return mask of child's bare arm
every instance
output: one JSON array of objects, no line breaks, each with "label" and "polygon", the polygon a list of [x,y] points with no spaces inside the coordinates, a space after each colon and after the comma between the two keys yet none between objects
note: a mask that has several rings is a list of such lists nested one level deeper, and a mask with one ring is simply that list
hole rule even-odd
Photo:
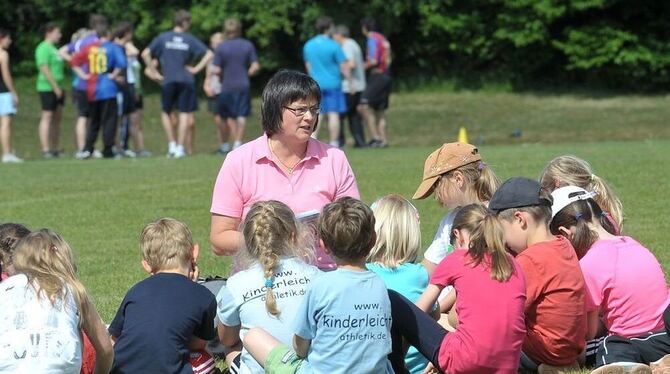
[{"label": "child's bare arm", "polygon": [[233,326],[226,326],[220,323],[219,323],[217,327],[218,336],[221,343],[222,344],[227,347],[232,347],[240,343],[241,343],[239,336],[240,329],[241,325]]},{"label": "child's bare arm", "polygon": [[600,320],[598,310],[592,311],[587,313],[587,331],[586,340],[592,340],[598,335],[598,331],[600,326]]},{"label": "child's bare arm", "polygon": [[442,289],[436,285],[432,284],[429,284],[424,292],[416,303],[417,307],[418,307],[425,312],[429,313],[432,311]]},{"label": "child's bare arm", "polygon": [[304,339],[298,336],[299,335],[294,335],[293,342],[293,346],[294,350],[298,356],[302,358],[306,358],[311,344],[311,340]]},{"label": "child's bare arm", "polygon": [[83,316],[83,329],[87,334],[96,352],[96,357],[94,373],[109,373],[113,362],[114,350],[108,332],[99,315],[94,305],[88,299],[84,301],[87,305],[87,312]]}]

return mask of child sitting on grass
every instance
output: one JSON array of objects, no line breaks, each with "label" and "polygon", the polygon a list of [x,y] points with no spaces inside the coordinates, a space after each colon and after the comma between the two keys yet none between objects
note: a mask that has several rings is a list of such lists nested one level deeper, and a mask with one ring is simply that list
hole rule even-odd
[{"label": "child sitting on grass", "polygon": [[[396,291],[413,302],[417,301],[428,285],[428,272],[423,265],[415,263],[421,244],[421,238],[419,214],[416,208],[402,196],[394,194],[383,197],[371,205],[375,218],[375,229],[377,240],[367,259],[368,263],[366,267],[381,277],[388,289]],[[412,374],[421,374],[428,364],[428,360],[419,353],[414,347],[410,347],[405,360],[407,366]]]},{"label": "child sitting on grass", "polygon": [[[452,242],[456,250],[440,263],[431,277],[430,284],[415,306],[408,300],[393,291],[389,292],[393,310],[393,327],[394,351],[391,359],[398,374],[407,372],[399,366],[396,357],[400,352],[402,337],[432,361],[425,373],[441,372],[450,373],[501,373],[512,374],[517,372],[521,349],[526,330],[524,320],[525,285],[519,264],[506,252],[502,227],[494,215],[481,205],[472,204],[461,208],[453,221]],[[432,309],[441,291],[448,286],[453,286],[458,296],[456,307],[460,322],[453,333],[447,331],[425,313]]]},{"label": "child sitting on grass", "polygon": [[365,259],[375,242],[375,221],[372,211],[362,202],[349,197],[343,197],[324,207],[318,222],[318,230],[326,252],[331,256],[337,265],[337,270],[323,274],[312,281],[293,321],[293,350],[260,328],[250,329],[244,340],[244,346],[265,369],[267,373],[331,373],[382,374],[394,372],[386,356],[391,352],[391,311],[386,287],[379,277],[365,268]]},{"label": "child sitting on grass", "polygon": [[162,218],[145,226],[140,237],[140,246],[142,254],[142,266],[151,276],[139,282],[128,291],[114,319],[108,328],[114,342],[115,358],[111,373],[137,373],[150,372],[173,373],[192,373],[189,351],[203,350],[207,341],[215,337],[214,319],[216,311],[216,301],[214,295],[205,287],[194,282],[199,274],[196,262],[199,251],[198,245],[194,244],[190,230],[184,223],[171,218]]},{"label": "child sitting on grass", "polygon": [[579,258],[586,285],[586,297],[588,328],[587,340],[596,338],[601,326],[601,315],[607,336],[597,342],[597,353],[594,361],[599,373],[608,373],[618,368],[625,371],[650,369],[644,365],[658,360],[670,352],[670,342],[662,316],[670,301],[670,297],[662,267],[652,253],[631,237],[615,235],[615,227],[594,200],[595,194],[575,186],[566,186],[553,191],[552,221],[550,227],[553,234],[565,236],[572,243]]},{"label": "child sitting on grass", "polygon": [[[233,350],[240,344],[249,329],[256,327],[261,327],[284,344],[289,345],[293,336],[290,326],[310,283],[320,272],[317,268],[304,262],[313,252],[312,245],[314,240],[299,224],[291,209],[285,204],[278,201],[256,202],[248,212],[243,225],[244,246],[238,254],[241,258],[240,264],[248,264],[247,268],[231,276],[218,295],[218,309],[217,314],[221,323],[218,327],[220,340],[229,350]],[[241,356],[228,360],[230,373],[252,373],[263,374],[264,370],[247,351],[243,350]]]},{"label": "child sitting on grass", "polygon": [[103,323],[81,282],[78,278],[71,248],[58,234],[47,229],[43,229],[29,234],[20,240],[12,256],[15,274],[0,284],[0,373],[78,373],[82,366],[82,330],[89,336],[96,355],[94,373],[108,373],[113,359],[113,350]]},{"label": "child sitting on grass", "polygon": [[578,359],[585,347],[586,325],[584,280],[575,251],[569,241],[562,236],[555,236],[548,230],[551,217],[551,196],[538,182],[527,178],[517,177],[508,180],[497,190],[489,204],[489,208],[496,213],[505,232],[505,241],[510,250],[517,254],[516,259],[523,270],[526,282],[526,294],[525,313],[527,333],[523,346],[521,369],[530,371],[565,370],[576,368]]}]

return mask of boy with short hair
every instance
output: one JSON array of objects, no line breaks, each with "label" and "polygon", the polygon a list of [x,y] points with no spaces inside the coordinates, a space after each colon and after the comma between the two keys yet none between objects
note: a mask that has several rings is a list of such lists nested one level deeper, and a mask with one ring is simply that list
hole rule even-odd
[{"label": "boy with short hair", "polygon": [[324,207],[319,219],[318,228],[323,247],[338,265],[337,270],[323,274],[312,281],[293,321],[294,337],[292,350],[260,328],[250,329],[244,340],[245,347],[268,373],[370,373],[381,374],[394,372],[386,356],[391,352],[391,308],[386,287],[381,278],[365,268],[365,260],[376,240],[374,216],[370,208],[360,201],[349,197],[344,197]]},{"label": "boy with short hair", "polygon": [[142,267],[152,276],[139,282],[128,291],[114,319],[108,329],[115,343],[114,347],[115,355],[111,373],[136,373],[145,372],[190,373],[194,370],[189,362],[191,358],[189,351],[203,350],[207,341],[215,337],[214,319],[216,311],[216,301],[214,295],[205,287],[194,282],[198,275],[196,263],[199,251],[198,245],[194,244],[190,230],[183,222],[170,218],[162,218],[145,226],[140,237],[140,246],[142,254]]},{"label": "boy with short hair", "polygon": [[496,213],[504,229],[507,246],[514,252],[526,278],[527,298],[525,308],[527,333],[524,343],[520,366],[524,370],[562,370],[566,368],[578,368],[577,360],[584,348],[586,332],[585,284],[575,251],[569,241],[563,237],[552,235],[548,227],[551,217],[551,195],[541,187],[538,182],[527,178],[517,177],[508,180],[497,190],[489,203],[489,208]]}]

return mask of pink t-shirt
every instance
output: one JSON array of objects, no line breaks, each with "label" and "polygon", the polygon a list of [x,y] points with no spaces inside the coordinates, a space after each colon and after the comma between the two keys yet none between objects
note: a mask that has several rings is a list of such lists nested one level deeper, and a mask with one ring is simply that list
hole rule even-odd
[{"label": "pink t-shirt", "polygon": [[600,309],[603,314],[606,326],[610,334],[626,337],[633,337],[664,329],[663,313],[670,302],[670,297],[661,265],[652,253],[632,238],[625,236],[610,240],[597,240],[579,262],[585,279],[587,294],[586,300],[587,310],[591,311]]},{"label": "pink t-shirt", "polygon": [[[214,187],[210,213],[244,219],[251,206],[257,201],[277,200],[285,203],[297,214],[315,210],[319,211],[327,204],[345,196],[360,198],[355,178],[346,156],[341,150],[314,139],[309,140],[305,156],[296,166],[292,174],[288,175],[283,172],[269,148],[266,134],[229,153],[223,163]],[[320,247],[316,249],[317,266],[322,269],[332,269],[337,268],[331,258]]]},{"label": "pink t-shirt", "polygon": [[491,278],[489,256],[478,266],[472,267],[472,260],[464,249],[458,249],[444,259],[437,267],[429,283],[444,287],[452,284],[457,294],[456,310],[459,320],[459,324],[455,333],[448,333],[442,343],[439,354],[440,367],[444,372],[499,373],[517,373],[522,346],[526,332],[524,317],[525,294],[526,286],[522,271],[518,263],[510,256],[515,270],[508,281],[500,282]]}]

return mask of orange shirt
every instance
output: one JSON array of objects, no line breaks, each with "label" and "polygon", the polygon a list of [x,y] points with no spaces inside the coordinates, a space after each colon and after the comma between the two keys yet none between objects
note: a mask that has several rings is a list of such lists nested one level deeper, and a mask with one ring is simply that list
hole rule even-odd
[{"label": "orange shirt", "polygon": [[554,365],[567,365],[575,361],[584,348],[586,331],[585,286],[584,280],[575,251],[569,241],[563,237],[556,237],[555,240],[537,243],[530,246],[516,257],[526,277],[527,296],[525,308],[527,333],[522,349],[534,362]]}]

